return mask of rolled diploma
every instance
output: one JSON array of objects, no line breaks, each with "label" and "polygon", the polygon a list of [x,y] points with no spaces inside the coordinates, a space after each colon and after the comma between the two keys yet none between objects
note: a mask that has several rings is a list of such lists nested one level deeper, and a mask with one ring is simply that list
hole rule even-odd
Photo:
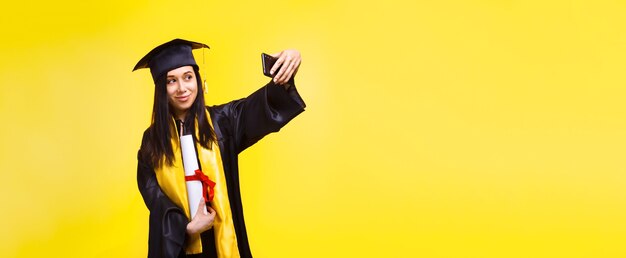
[{"label": "rolled diploma", "polygon": [[[192,135],[185,135],[180,138],[181,142],[182,156],[185,176],[190,176],[195,175],[195,170],[199,169],[195,148]],[[193,219],[195,216],[199,205],[202,198],[202,185],[201,181],[195,180],[191,181],[186,181],[186,185],[191,218]]]}]

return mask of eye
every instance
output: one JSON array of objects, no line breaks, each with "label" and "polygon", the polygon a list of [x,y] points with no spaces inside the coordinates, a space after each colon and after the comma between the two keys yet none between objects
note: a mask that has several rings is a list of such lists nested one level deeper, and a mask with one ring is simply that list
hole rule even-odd
[{"label": "eye", "polygon": [[176,82],[176,80],[174,79],[168,79],[167,82],[167,84],[172,84]]},{"label": "eye", "polygon": [[185,78],[186,80],[190,80],[194,77],[193,76],[189,74],[188,75],[187,74]]}]

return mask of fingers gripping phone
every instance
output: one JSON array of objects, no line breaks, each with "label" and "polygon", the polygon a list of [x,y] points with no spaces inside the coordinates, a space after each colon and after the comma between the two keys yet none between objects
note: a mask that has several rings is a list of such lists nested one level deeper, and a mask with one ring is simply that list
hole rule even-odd
[{"label": "fingers gripping phone", "polygon": [[[272,78],[275,74],[273,76],[270,72],[275,63],[278,59],[268,54],[264,53],[262,53],[262,59],[263,73],[264,75],[269,77]],[[280,67],[277,68],[275,72],[276,73],[280,70]]]}]

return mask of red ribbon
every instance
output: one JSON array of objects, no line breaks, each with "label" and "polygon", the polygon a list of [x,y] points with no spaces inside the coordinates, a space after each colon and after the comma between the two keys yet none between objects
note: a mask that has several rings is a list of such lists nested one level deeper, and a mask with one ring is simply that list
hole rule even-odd
[{"label": "red ribbon", "polygon": [[[198,169],[199,170],[195,170],[195,175],[187,176],[185,176],[185,181],[201,181],[202,185],[203,195],[206,202],[211,202],[214,196],[214,190],[215,182],[211,181],[202,171]],[[207,188],[209,188],[209,190],[207,193]]]}]

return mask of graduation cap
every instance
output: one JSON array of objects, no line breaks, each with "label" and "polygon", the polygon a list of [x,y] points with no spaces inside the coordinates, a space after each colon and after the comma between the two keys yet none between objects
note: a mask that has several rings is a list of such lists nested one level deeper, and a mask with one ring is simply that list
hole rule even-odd
[{"label": "graduation cap", "polygon": [[192,49],[209,48],[209,46],[205,44],[181,39],[174,39],[174,40],[167,42],[156,47],[143,57],[136,65],[132,71],[145,68],[149,68],[155,83],[159,77],[171,70],[181,67],[190,65],[191,66],[198,67],[192,54]]}]

